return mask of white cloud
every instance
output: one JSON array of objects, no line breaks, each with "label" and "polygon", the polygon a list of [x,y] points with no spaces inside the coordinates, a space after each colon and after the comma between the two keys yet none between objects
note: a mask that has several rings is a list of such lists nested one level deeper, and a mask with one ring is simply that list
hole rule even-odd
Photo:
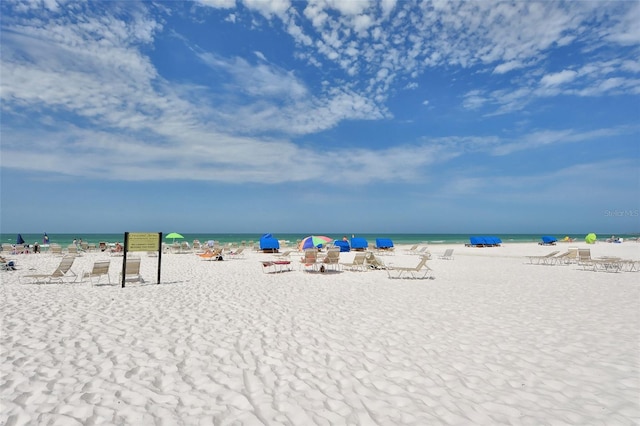
[{"label": "white cloud", "polygon": [[197,3],[201,3],[202,5],[214,8],[228,9],[233,8],[237,5],[235,0],[196,0]]},{"label": "white cloud", "polygon": [[577,72],[570,70],[564,70],[557,73],[546,75],[541,79],[540,84],[543,86],[556,86],[564,84],[572,81],[577,77]]},{"label": "white cloud", "polygon": [[494,69],[493,72],[497,74],[503,74],[516,69],[522,68],[524,65],[519,61],[513,60],[515,61],[511,61],[497,65]]},{"label": "white cloud", "polygon": [[272,16],[276,16],[281,19],[285,21],[287,14],[286,16],[288,10],[291,6],[289,0],[271,0],[267,1],[261,0],[242,0],[242,3],[249,9],[257,11],[267,18],[271,18]]}]

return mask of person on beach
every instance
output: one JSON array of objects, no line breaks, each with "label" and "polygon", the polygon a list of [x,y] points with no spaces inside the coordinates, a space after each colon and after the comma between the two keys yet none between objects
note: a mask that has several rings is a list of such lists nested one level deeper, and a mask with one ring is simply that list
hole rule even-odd
[{"label": "person on beach", "polygon": [[113,248],[112,252],[119,253],[123,251],[123,247],[122,246],[118,241],[115,245],[114,250]]}]

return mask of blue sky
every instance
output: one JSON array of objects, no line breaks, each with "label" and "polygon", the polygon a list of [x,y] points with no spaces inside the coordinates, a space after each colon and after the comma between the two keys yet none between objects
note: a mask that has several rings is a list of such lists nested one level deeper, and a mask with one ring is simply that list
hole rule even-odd
[{"label": "blue sky", "polygon": [[131,231],[240,232],[589,233],[640,232],[640,1],[516,2],[308,1],[210,0],[194,2],[90,2],[4,0],[1,4],[1,226],[3,232],[116,232]]}]

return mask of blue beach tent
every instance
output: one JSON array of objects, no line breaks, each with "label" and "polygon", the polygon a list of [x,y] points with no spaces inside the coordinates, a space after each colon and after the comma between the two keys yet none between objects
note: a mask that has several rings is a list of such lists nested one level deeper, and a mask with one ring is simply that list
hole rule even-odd
[{"label": "blue beach tent", "polygon": [[280,247],[279,245],[279,241],[270,234],[264,234],[260,239],[260,250],[265,250],[274,252],[278,251]]},{"label": "blue beach tent", "polygon": [[340,252],[350,252],[350,247],[349,242],[336,240],[334,243],[334,246],[336,246],[340,247]]},{"label": "blue beach tent", "polygon": [[473,246],[484,246],[485,244],[484,238],[482,237],[470,237],[470,245]]},{"label": "blue beach tent", "polygon": [[394,245],[391,239],[385,238],[377,238],[376,241],[376,247],[379,249],[390,249],[394,247]]},{"label": "blue beach tent", "polygon": [[25,242],[21,234],[18,234],[16,240],[16,244],[25,244]]},{"label": "blue beach tent", "polygon": [[351,240],[351,249],[357,251],[365,251],[368,247],[368,243],[366,239],[357,237],[353,237]]},{"label": "blue beach tent", "polygon": [[476,236],[474,237],[470,237],[470,246],[481,247],[492,247],[499,246],[503,242],[500,238],[493,236]]},{"label": "blue beach tent", "polygon": [[558,239],[552,236],[543,236],[541,237],[542,241],[541,245],[555,245]]}]

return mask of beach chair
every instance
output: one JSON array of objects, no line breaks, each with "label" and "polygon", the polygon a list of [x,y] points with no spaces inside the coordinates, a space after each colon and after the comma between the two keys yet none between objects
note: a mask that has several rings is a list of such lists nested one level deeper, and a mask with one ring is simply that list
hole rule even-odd
[{"label": "beach chair", "polygon": [[422,256],[420,262],[414,267],[402,267],[388,266],[387,270],[389,278],[397,279],[402,278],[424,279],[428,278],[430,279],[434,279],[432,274],[433,270],[427,265],[428,258],[426,256]]},{"label": "beach chair", "polygon": [[51,243],[48,252],[55,255],[63,255],[62,246],[59,245],[59,244]]},{"label": "beach chair", "polygon": [[384,262],[377,258],[375,254],[371,252],[367,252],[365,255],[365,266],[369,269],[387,269],[387,267],[384,263]]},{"label": "beach chair", "polygon": [[593,266],[591,256],[590,249],[578,249],[578,265],[583,266],[585,269],[590,266]]},{"label": "beach chair", "polygon": [[100,279],[104,276],[106,276],[108,284],[111,284],[110,279],[109,272],[110,260],[95,261],[92,268],[91,272],[85,272],[82,276],[83,281],[88,278],[92,285],[97,285],[100,283]]},{"label": "beach chair", "polygon": [[423,246],[412,252],[410,253],[420,256],[426,256],[430,259],[431,258],[431,254],[428,250],[428,246]]},{"label": "beach chair", "polygon": [[604,258],[592,259],[591,262],[594,271],[601,270],[607,272],[622,272],[624,265],[624,261],[617,257],[602,257]]},{"label": "beach chair", "polygon": [[310,266],[313,271],[317,270],[318,256],[318,249],[314,248],[304,250],[304,255],[300,261],[300,267],[304,268],[306,272]]},{"label": "beach chair", "polygon": [[292,253],[292,250],[287,250],[282,253],[278,254],[275,255],[276,258],[285,260],[290,258],[290,254]]},{"label": "beach chair", "polygon": [[[136,282],[145,283],[140,273],[141,258],[136,257],[131,257],[126,259],[125,274],[124,278],[125,282]],[[119,278],[119,282],[122,282],[122,272],[120,272]]]},{"label": "beach chair", "polygon": [[454,249],[446,249],[444,253],[444,254],[439,257],[440,259],[449,260],[453,260],[453,253]]},{"label": "beach chair", "polygon": [[547,254],[548,255],[540,256],[539,255],[533,256],[527,256],[531,264],[545,264],[547,260],[553,257],[559,253],[561,251],[557,250],[559,251],[554,251]]},{"label": "beach chair", "polygon": [[340,247],[333,247],[328,249],[327,253],[320,266],[320,271],[323,272],[329,269],[332,269],[337,272],[340,266],[339,259],[340,251]]},{"label": "beach chair", "polygon": [[202,260],[211,261],[222,261],[223,259],[222,253],[223,249],[221,248],[216,248],[212,250],[208,250],[203,253],[197,253],[197,256],[201,258]]},{"label": "beach chair", "polygon": [[266,260],[260,261],[263,269],[263,273],[278,273],[287,271],[291,271],[291,261],[287,260]]},{"label": "beach chair", "polygon": [[230,251],[228,254],[230,258],[239,258],[244,257],[244,247],[240,247],[235,250]]},{"label": "beach chair", "polygon": [[567,251],[566,251],[550,258],[544,260],[545,264],[552,265],[567,264],[568,262],[567,260],[571,252]]},{"label": "beach chair", "polygon": [[341,266],[345,267],[352,271],[366,271],[367,269],[365,264],[366,252],[357,252],[352,262],[350,263],[342,263]]},{"label": "beach chair", "polygon": [[72,271],[71,268],[75,260],[75,256],[66,256],[62,258],[60,263],[56,270],[50,274],[35,274],[22,276],[20,280],[22,282],[38,283],[67,282],[75,282],[77,278],[77,274]]},{"label": "beach chair", "polygon": [[77,247],[77,246],[72,244],[67,247],[67,251],[68,255],[76,256],[80,256],[80,253]]},{"label": "beach chair", "polygon": [[406,252],[410,254],[414,254],[415,252],[418,248],[419,244],[414,244],[414,245],[409,248],[410,249],[405,250]]}]

